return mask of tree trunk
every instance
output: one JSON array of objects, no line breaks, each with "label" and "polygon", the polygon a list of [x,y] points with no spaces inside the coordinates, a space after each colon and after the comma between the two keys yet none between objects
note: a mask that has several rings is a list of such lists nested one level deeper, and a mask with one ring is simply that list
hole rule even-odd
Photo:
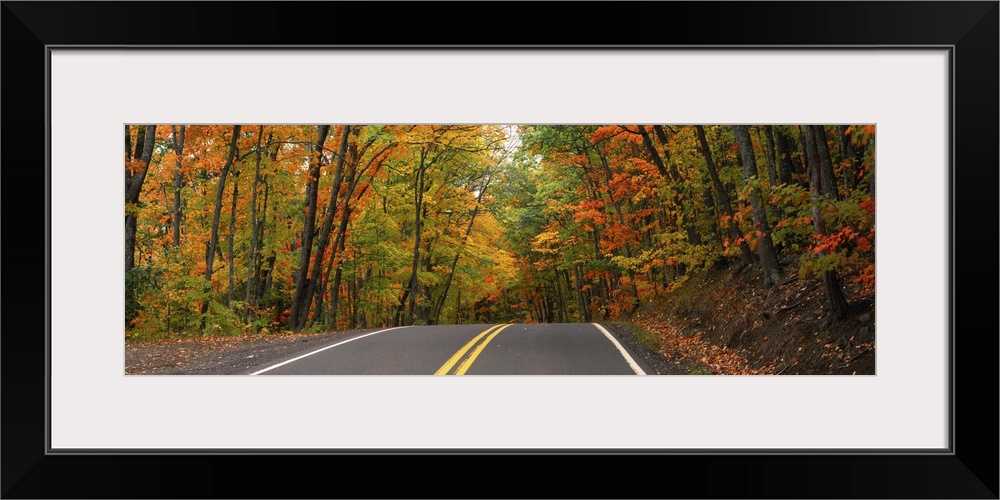
[{"label": "tree trunk", "polygon": [[[265,241],[263,231],[267,224],[267,213],[270,185],[267,181],[267,175],[261,177],[264,187],[264,198],[262,210],[261,221],[258,228],[257,241],[257,269],[255,277],[255,289],[251,296],[251,303],[252,307],[256,308],[265,291],[265,284],[268,278],[262,274],[263,264],[264,262],[260,251],[264,246]],[[273,261],[271,265],[273,268]]]},{"label": "tree trunk", "polygon": [[[319,289],[323,279],[322,269],[325,252],[330,239],[330,235],[337,210],[340,189],[343,181],[343,171],[347,154],[351,125],[346,125],[342,132],[342,138],[339,146],[330,198],[320,230],[315,256],[313,259],[311,277],[306,280],[306,285],[300,298],[298,328],[301,329],[305,327],[314,292]],[[320,315],[321,311],[317,303],[316,316]],[[320,291],[320,304],[322,299]]]},{"label": "tree trunk", "polygon": [[[125,178],[125,269],[126,276],[135,266],[135,249],[137,222],[134,205],[138,204],[142,185],[147,174],[155,140],[155,125],[143,125],[143,132],[138,133],[134,154],[131,150],[129,126],[125,125],[126,154],[132,154],[132,159],[126,167]],[[131,162],[140,161],[140,169],[138,173],[133,172]]]},{"label": "tree trunk", "polygon": [[340,284],[342,276],[342,265],[337,265],[334,273],[333,283],[330,288],[331,292],[330,302],[329,317],[327,327],[328,332],[332,332],[336,331],[337,323],[337,311],[339,299]]},{"label": "tree trunk", "polygon": [[352,328],[358,328],[358,299],[360,291],[364,284],[364,276],[359,276],[358,272],[357,251],[353,252],[351,280],[349,282],[350,311],[350,322],[349,326]]},{"label": "tree trunk", "polygon": [[643,140],[645,146],[660,174],[665,179],[669,179],[670,177],[664,164],[660,156],[651,140],[648,133],[643,125],[638,125],[638,130]]},{"label": "tree trunk", "polygon": [[[430,313],[429,304],[431,304],[431,297],[430,288],[426,283],[418,284],[419,302],[416,309],[416,318],[421,321],[421,324],[429,324],[430,320]],[[433,260],[433,256],[432,249],[435,239],[429,239],[426,245],[426,249],[420,263],[428,275],[432,274],[433,270],[432,264]],[[424,205],[425,211],[422,218],[427,219],[426,207],[428,206]]]},{"label": "tree trunk", "polygon": [[[573,287],[568,269],[563,269],[561,273],[562,278],[564,283],[564,289],[566,290],[565,297],[565,303],[568,304],[570,300],[568,296],[574,288]],[[569,315],[568,316],[569,310],[567,305],[565,316],[568,323],[570,322]],[[578,320],[580,319],[578,316]]]},{"label": "tree trunk", "polygon": [[551,282],[555,289],[557,303],[559,307],[557,320],[564,323],[568,322],[568,318],[566,312],[566,307],[565,300],[560,281],[559,271],[555,269],[555,279]]},{"label": "tree trunk", "polygon": [[250,247],[247,258],[247,274],[242,317],[243,322],[247,323],[251,307],[251,293],[254,281],[254,269],[257,258],[258,238],[258,229],[260,225],[257,206],[258,196],[258,188],[260,180],[260,169],[262,153],[263,125],[259,125],[259,130],[255,163],[255,169],[251,200],[251,240]]},{"label": "tree trunk", "polygon": [[137,227],[137,219],[135,213],[126,213],[125,218],[125,270],[126,276],[135,266],[135,247]]},{"label": "tree trunk", "polygon": [[801,174],[803,172],[806,176],[806,181],[803,185],[808,184],[808,169],[806,164],[807,160],[807,157],[805,141],[805,127],[801,125],[797,126],[799,133],[799,140],[796,144],[794,137],[790,136],[790,142],[793,143],[796,150],[801,150],[798,160],[795,164],[796,172]]},{"label": "tree trunk", "polygon": [[847,125],[838,125],[837,127],[839,138],[839,149],[838,149],[840,160],[843,165],[842,176],[841,176],[844,190],[846,195],[849,195],[854,189],[856,185],[856,181],[855,176],[857,175],[856,162],[857,156],[847,131]]},{"label": "tree trunk", "polygon": [[664,147],[668,146],[668,139],[666,134],[662,125],[654,125],[653,128],[656,134],[658,139]]},{"label": "tree trunk", "polygon": [[314,312],[312,316],[308,321],[308,326],[311,328],[323,315],[323,308],[326,292],[330,283],[334,266],[336,259],[336,250],[328,261],[325,272],[320,277],[320,281],[315,287],[315,291],[313,295],[313,306]]},{"label": "tree trunk", "polygon": [[457,287],[456,294],[456,317],[455,324],[462,324],[461,307],[461,282],[459,282]]},{"label": "tree trunk", "polygon": [[227,176],[236,155],[237,147],[237,141],[240,131],[240,125],[234,125],[233,129],[228,158],[221,171],[215,202],[212,222],[210,239],[206,246],[205,297],[202,303],[201,312],[202,315],[206,314],[209,306],[214,259],[218,242],[218,232],[221,213],[222,200]]},{"label": "tree trunk", "polygon": [[238,196],[239,176],[239,172],[234,177],[230,222],[229,227],[228,254],[229,285],[226,305],[230,308],[234,297],[235,287],[234,277],[235,275],[234,256],[235,223],[236,217],[236,212]]},{"label": "tree trunk", "polygon": [[[767,145],[768,177],[770,186],[775,186],[777,182],[776,155],[776,148],[772,126],[768,125],[764,127],[766,144]],[[760,133],[760,128],[758,128],[758,133]]]},{"label": "tree trunk", "polygon": [[[815,133],[810,127],[806,127],[804,138],[806,149],[809,174],[812,210],[814,230],[818,235],[827,235],[827,230],[822,215],[821,200],[831,198],[829,194],[824,193],[821,170],[821,161],[816,142]],[[828,305],[835,320],[843,319],[846,315],[847,305],[836,271],[832,270],[822,272],[822,280]],[[826,255],[827,251],[823,251],[820,255]]]},{"label": "tree trunk", "polygon": [[182,163],[183,145],[184,147],[186,126],[181,125],[179,131],[176,127],[172,126],[172,133],[174,145],[174,150],[176,155],[175,164],[173,202],[172,218],[173,246],[176,247],[180,246],[181,222],[182,211],[181,204],[181,192],[183,185]]},{"label": "tree trunk", "polygon": [[273,273],[276,260],[276,255],[272,252],[270,256],[267,259],[263,267],[261,288],[258,294],[258,297],[264,297],[264,307],[268,307],[272,304],[269,296],[268,295],[273,285]]},{"label": "tree trunk", "polygon": [[[409,324],[413,324],[416,317],[416,304],[418,292],[417,289],[418,284],[419,252],[421,240],[421,227],[422,205],[424,189],[424,176],[426,168],[425,164],[427,151],[422,150],[420,156],[420,160],[415,181],[414,206],[414,236],[413,257],[409,284],[406,292],[409,296],[408,316]],[[405,301],[406,295],[403,296]]]},{"label": "tree trunk", "polygon": [[575,287],[579,308],[579,317],[584,322],[591,322],[590,314],[587,302],[582,287],[582,281],[581,264],[575,264],[574,267]]},{"label": "tree trunk", "polygon": [[[295,275],[295,291],[293,296],[289,318],[289,328],[296,333],[301,330],[300,318],[301,314],[302,297],[307,285],[308,275],[317,207],[318,186],[323,156],[322,149],[329,132],[330,125],[320,125],[317,129],[317,140],[314,146],[309,170],[306,197],[306,211],[304,215],[304,219],[298,269]],[[308,303],[304,304],[308,307]]]},{"label": "tree trunk", "polygon": [[696,125],[696,132],[701,145],[702,152],[706,162],[707,169],[717,193],[719,202],[724,213],[728,217],[729,225],[728,224],[730,237],[734,242],[738,242],[741,256],[746,263],[752,263],[753,259],[752,254],[735,219],[734,214],[727,190],[722,184],[717,172],[716,167],[711,155],[711,151],[705,134],[704,129],[701,125]]},{"label": "tree trunk", "polygon": [[780,127],[776,133],[776,138],[775,142],[776,154],[778,161],[778,178],[781,183],[788,184],[792,183],[792,175],[794,170],[788,138]]},{"label": "tree trunk", "polygon": [[[768,180],[768,188],[762,192],[769,200],[771,197],[771,191],[777,182],[775,144],[772,127],[768,126],[756,126],[757,134],[762,148],[766,149],[765,154],[767,160]],[[782,219],[782,213],[778,206],[768,201],[764,202],[765,210],[771,217],[773,222]],[[762,195],[761,200],[766,200]]]},{"label": "tree trunk", "polygon": [[819,163],[821,171],[822,193],[826,196],[834,200],[841,199],[838,190],[836,178],[831,156],[823,125],[813,125],[814,136],[816,148],[819,158]]},{"label": "tree trunk", "polygon": [[[772,240],[768,220],[759,187],[753,187],[750,196],[750,204],[752,208],[755,228],[757,233],[759,261],[765,277],[765,286],[780,285],[783,280],[775,249]],[[744,171],[744,179],[752,183],[758,178],[753,149],[748,127],[744,125],[734,125],[732,128],[737,140],[738,147]]]},{"label": "tree trunk", "polygon": [[705,205],[708,218],[711,222],[710,226],[712,232],[712,236],[721,248],[722,246],[722,236],[719,227],[718,222],[721,210],[716,202],[712,192],[712,185],[711,180],[706,173],[703,177],[704,188],[702,193],[703,203]]},{"label": "tree trunk", "polygon": [[[350,329],[356,328],[356,322],[357,324],[355,307],[356,301],[356,288],[358,284],[358,278],[356,272],[356,266],[353,266],[350,274],[346,280],[347,291],[346,295],[347,299],[347,328]],[[356,264],[355,263],[352,258],[352,264]]]}]

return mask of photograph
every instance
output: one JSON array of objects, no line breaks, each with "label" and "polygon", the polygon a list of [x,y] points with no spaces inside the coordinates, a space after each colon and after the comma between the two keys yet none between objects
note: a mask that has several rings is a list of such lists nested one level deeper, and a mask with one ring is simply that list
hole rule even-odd
[{"label": "photograph", "polygon": [[[521,10],[487,2],[477,9],[425,3],[207,2],[193,11],[156,3],[3,1],[4,132],[9,269],[37,272],[8,280],[3,358],[2,498],[291,498],[326,497],[691,498],[998,498],[996,402],[997,347],[995,302],[998,160],[998,2],[717,2],[587,3]],[[453,489],[432,475],[480,478],[477,488]],[[511,465],[500,480],[488,478],[486,463]],[[299,479],[308,469],[328,472],[321,481]]]},{"label": "photograph", "polygon": [[125,375],[875,375],[876,125],[872,123],[476,124],[262,124],[124,124],[124,322]]}]

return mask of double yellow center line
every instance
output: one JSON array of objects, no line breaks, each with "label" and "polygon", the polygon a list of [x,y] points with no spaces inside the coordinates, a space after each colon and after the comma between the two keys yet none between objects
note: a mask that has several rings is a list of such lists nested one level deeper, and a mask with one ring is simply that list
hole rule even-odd
[{"label": "double yellow center line", "polygon": [[[501,331],[511,324],[496,325],[484,331],[472,339],[459,350],[435,372],[435,375],[464,375],[471,366],[474,361],[492,339]],[[471,353],[468,352],[475,346]]]}]

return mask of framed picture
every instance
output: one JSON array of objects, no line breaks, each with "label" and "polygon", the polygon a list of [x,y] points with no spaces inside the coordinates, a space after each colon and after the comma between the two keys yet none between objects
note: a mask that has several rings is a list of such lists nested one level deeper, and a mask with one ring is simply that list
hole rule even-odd
[{"label": "framed picture", "polygon": [[[770,497],[998,497],[996,426],[976,423],[996,421],[995,251],[997,203],[998,3],[668,3],[556,5],[558,17],[518,3],[453,6],[416,4],[207,3],[190,13],[179,4],[4,2],[4,159],[17,203],[8,203],[8,234],[31,235],[27,246],[9,245],[18,268],[45,270],[44,277],[14,278],[15,288],[37,283],[37,294],[14,294],[7,315],[25,321],[4,336],[3,489],[4,497],[65,496],[303,496],[307,490],[281,479],[314,461],[341,474],[371,467],[411,468],[417,456],[465,476],[484,467],[473,455],[496,455],[519,476],[489,486],[489,496]],[[121,125],[138,124],[472,123],[873,124],[877,144],[876,368],[871,376],[727,377],[136,377],[123,375],[121,233]],[[407,481],[386,481],[375,496],[447,495]],[[552,460],[578,469],[578,483],[550,482]],[[559,43],[514,36],[529,19]],[[361,482],[339,486],[327,496],[369,495]],[[210,474],[211,490],[197,489],[182,477]],[[44,186],[45,200],[24,188],[27,183]],[[629,471],[605,472],[624,457]],[[245,470],[267,469],[246,483]],[[553,486],[528,493],[524,484]],[[580,27],[602,27],[585,36]]]}]

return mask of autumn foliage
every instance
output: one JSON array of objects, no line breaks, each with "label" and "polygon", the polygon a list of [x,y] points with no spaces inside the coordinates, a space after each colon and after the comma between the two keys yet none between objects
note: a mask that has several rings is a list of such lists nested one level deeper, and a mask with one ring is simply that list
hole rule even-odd
[{"label": "autumn foliage", "polygon": [[[169,337],[193,334],[336,330],[410,324],[596,321],[628,317],[641,305],[665,296],[694,273],[728,262],[758,269],[762,285],[768,275],[758,256],[766,236],[782,268],[793,266],[801,277],[816,276],[857,283],[873,292],[875,239],[874,126],[868,125],[820,126],[749,126],[741,137],[751,156],[743,158],[732,127],[647,125],[188,125],[126,126],[125,186],[141,188],[125,205],[126,225],[126,324],[129,337]],[[134,224],[134,241],[128,242],[129,224]]]},{"label": "autumn foliage", "polygon": [[[318,126],[243,125],[233,141],[234,126],[155,126],[155,146],[139,200],[124,207],[139,218],[134,247],[135,265],[126,271],[126,320],[128,336],[161,337],[199,333],[230,335],[250,331],[269,332],[291,329],[292,301],[299,296],[306,330],[327,330],[417,323],[476,321],[516,273],[516,264],[511,254],[494,246],[504,233],[495,215],[496,206],[491,191],[502,185],[510,147],[510,131],[498,126],[330,126],[323,137]],[[126,127],[132,145],[146,127]],[[126,170],[135,170],[138,165],[127,156]],[[172,223],[179,220],[179,237],[175,241]],[[407,310],[410,301],[416,304],[414,315]]]}]

